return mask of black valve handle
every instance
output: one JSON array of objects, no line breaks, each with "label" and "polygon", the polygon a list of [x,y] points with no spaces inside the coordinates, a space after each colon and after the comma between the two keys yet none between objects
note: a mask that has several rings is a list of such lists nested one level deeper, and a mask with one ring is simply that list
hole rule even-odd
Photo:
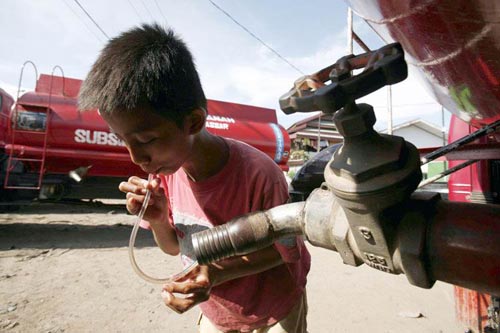
[{"label": "black valve handle", "polygon": [[[349,103],[357,99],[367,95],[385,86],[403,81],[408,75],[407,65],[404,59],[404,51],[399,43],[393,43],[374,51],[367,52],[356,56],[350,55],[341,58],[335,63],[313,74],[302,77],[295,81],[294,86],[290,91],[282,96],[279,101],[281,110],[287,114],[298,112],[322,111],[326,113],[333,113]],[[352,76],[350,71],[363,68],[362,73]],[[332,82],[328,85],[324,85],[328,80]]]}]

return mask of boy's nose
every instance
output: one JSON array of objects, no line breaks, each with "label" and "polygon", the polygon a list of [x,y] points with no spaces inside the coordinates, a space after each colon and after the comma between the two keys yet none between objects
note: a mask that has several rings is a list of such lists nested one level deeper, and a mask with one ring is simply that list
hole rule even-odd
[{"label": "boy's nose", "polygon": [[146,165],[151,161],[150,157],[148,153],[142,149],[139,149],[135,147],[128,147],[129,153],[130,156],[133,163],[137,165]]}]

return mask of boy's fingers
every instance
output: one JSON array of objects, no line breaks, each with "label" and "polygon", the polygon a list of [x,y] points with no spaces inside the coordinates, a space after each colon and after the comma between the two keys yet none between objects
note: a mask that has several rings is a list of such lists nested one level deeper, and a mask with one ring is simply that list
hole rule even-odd
[{"label": "boy's fingers", "polygon": [[153,193],[155,195],[164,195],[164,192],[162,187],[160,186],[161,184],[160,180],[158,178],[154,178],[149,184],[150,187],[148,187]]},{"label": "boy's fingers", "polygon": [[136,188],[141,189],[145,189],[150,187],[147,179],[145,179],[135,176],[133,176],[128,179],[128,183],[129,183],[136,186]]},{"label": "boy's fingers", "polygon": [[127,193],[131,192],[137,194],[142,194],[142,195],[146,194],[146,189],[152,190],[155,195],[164,195],[163,190],[160,185],[161,183],[159,178],[155,178],[150,182],[144,179],[134,176],[129,178],[127,182],[121,182],[119,185],[119,190],[122,192]]},{"label": "boy's fingers", "polygon": [[140,208],[136,205],[132,203],[131,204],[129,200],[127,200],[126,206],[127,210],[130,214],[135,215],[138,213]]},{"label": "boy's fingers", "polygon": [[140,195],[137,195],[129,191],[126,195],[126,205],[127,209],[130,213],[134,215],[138,213],[141,207],[144,200],[144,196]]},{"label": "boy's fingers", "polygon": [[172,294],[164,290],[161,293],[161,298],[162,296],[165,305],[170,308],[176,312],[180,314],[181,313],[173,304],[175,301],[176,303],[176,297]]},{"label": "boy's fingers", "polygon": [[157,177],[155,178],[147,184],[147,189],[151,190],[152,196],[161,197],[161,198],[165,197],[165,193],[163,188],[161,186],[161,182],[159,178]]},{"label": "boy's fingers", "polygon": [[131,176],[130,178],[129,176],[128,182],[135,185],[143,185],[148,182],[147,181],[147,180],[141,178],[136,176]]},{"label": "boy's fingers", "polygon": [[177,282],[173,282],[168,284],[164,286],[164,290],[171,293],[180,293],[184,294],[195,293],[201,293],[199,292],[207,293],[208,291],[208,286],[193,282],[194,281],[187,281]]},{"label": "boy's fingers", "polygon": [[191,294],[183,298],[181,297],[176,297],[173,293],[163,290],[161,294],[164,301],[165,305],[172,309],[178,313],[183,313],[187,311],[196,305],[208,299],[208,295],[201,293],[197,293]]},{"label": "boy's fingers", "polygon": [[132,192],[128,192],[126,195],[126,199],[129,200],[129,199],[133,199],[133,202],[141,205],[144,200],[144,195],[139,195]]},{"label": "boy's fingers", "polygon": [[161,189],[161,182],[159,178],[154,178],[156,179],[152,179],[154,180],[152,181],[154,189]]},{"label": "boy's fingers", "polygon": [[143,194],[145,193],[145,189],[144,186],[139,185],[129,182],[121,182],[118,187],[120,191],[126,193],[131,192],[139,194]]},{"label": "boy's fingers", "polygon": [[[136,194],[132,192],[126,192],[126,205],[127,209],[130,213],[134,215],[138,214],[142,206],[145,199],[145,195],[143,194]],[[151,206],[155,204],[155,200],[153,196],[151,196],[148,202],[148,206]]]}]

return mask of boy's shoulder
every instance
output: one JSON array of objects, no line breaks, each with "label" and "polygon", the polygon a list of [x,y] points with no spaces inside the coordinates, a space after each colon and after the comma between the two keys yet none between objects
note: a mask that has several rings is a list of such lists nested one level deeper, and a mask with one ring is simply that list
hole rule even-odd
[{"label": "boy's shoulder", "polygon": [[241,180],[246,179],[247,182],[269,186],[278,183],[286,184],[286,180],[283,172],[276,162],[268,155],[258,149],[243,142],[229,139],[228,143],[230,147],[230,164],[228,165],[229,173]]},{"label": "boy's shoulder", "polygon": [[258,149],[246,143],[237,140],[225,138],[230,148],[230,153],[235,159],[248,165],[256,165],[260,168],[264,167],[268,167],[272,169],[281,170],[275,161],[269,156],[265,153]]}]

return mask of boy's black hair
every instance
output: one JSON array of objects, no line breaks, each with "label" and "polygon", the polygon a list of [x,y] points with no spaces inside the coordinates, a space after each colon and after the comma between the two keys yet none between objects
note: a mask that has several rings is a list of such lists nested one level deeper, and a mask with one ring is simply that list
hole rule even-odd
[{"label": "boy's black hair", "polygon": [[152,107],[154,111],[182,126],[184,116],[196,108],[206,108],[206,100],[192,56],[184,42],[170,29],[165,30],[157,24],[143,24],[142,26],[133,28],[110,40],[95,62],[80,89],[78,105],[80,110],[98,108],[101,113],[108,113],[131,110],[140,107]]}]

